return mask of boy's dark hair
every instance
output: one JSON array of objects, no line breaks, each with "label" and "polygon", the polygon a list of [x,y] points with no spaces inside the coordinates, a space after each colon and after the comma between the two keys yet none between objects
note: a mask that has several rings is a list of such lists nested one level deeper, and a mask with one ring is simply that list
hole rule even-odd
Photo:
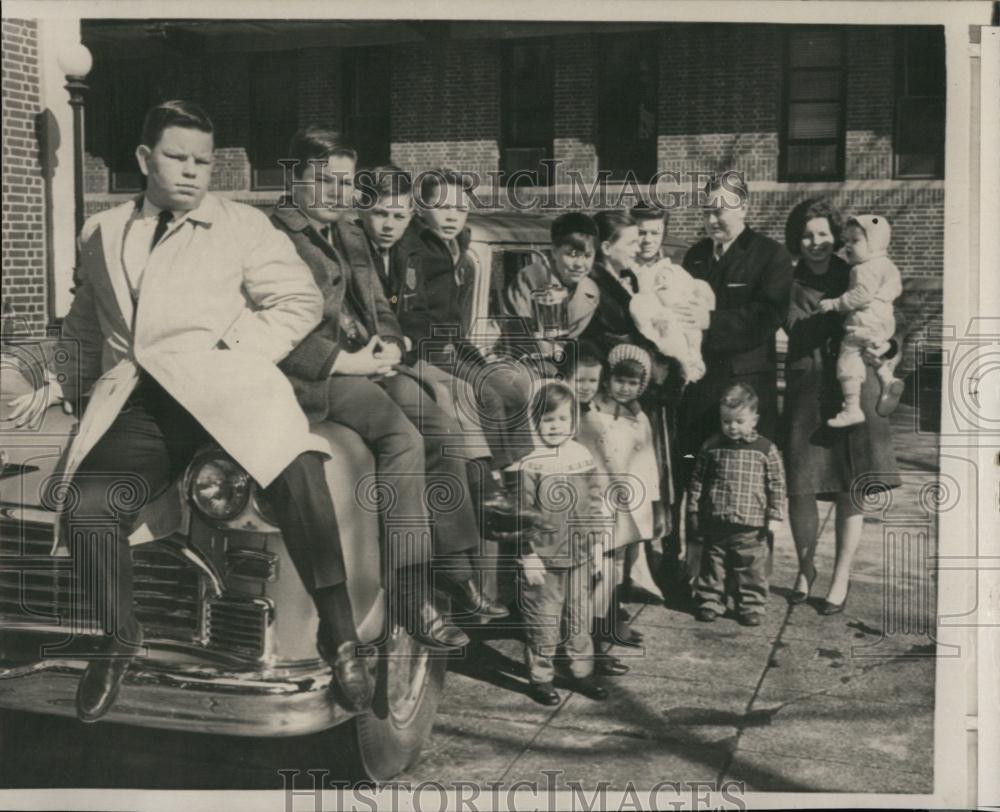
[{"label": "boy's dark hair", "polygon": [[577,352],[573,372],[574,376],[578,368],[585,366],[604,366],[605,360],[599,350],[591,342],[579,342],[577,346]]},{"label": "boy's dark hair", "polygon": [[471,185],[467,177],[462,173],[456,170],[445,168],[429,170],[420,175],[418,202],[421,206],[432,208],[440,203],[439,190],[444,186],[456,186],[467,192],[471,192]]},{"label": "boy's dark hair", "polygon": [[401,168],[393,164],[388,164],[370,169],[363,170],[357,174],[355,181],[360,193],[361,205],[372,207],[384,198],[404,197],[412,194],[413,189],[412,180],[410,174]]},{"label": "boy's dark hair", "polygon": [[623,359],[614,364],[609,373],[609,378],[617,377],[622,378],[634,378],[644,382],[646,375],[646,371],[642,364],[638,361],[633,359]]},{"label": "boy's dark hair", "polygon": [[311,161],[324,161],[331,157],[346,157],[356,161],[357,153],[340,132],[312,125],[300,129],[292,136],[288,149],[288,157],[297,161],[292,173],[295,178],[301,178]]},{"label": "boy's dark hair", "polygon": [[801,202],[793,208],[786,223],[785,234],[785,241],[788,251],[794,256],[799,256],[801,252],[801,240],[807,223],[811,220],[821,218],[826,218],[830,226],[830,232],[834,239],[834,251],[842,246],[843,217],[841,213],[828,198],[811,198]]},{"label": "boy's dark hair", "polygon": [[208,115],[200,105],[191,101],[175,99],[163,102],[151,108],[145,115],[141,135],[141,143],[151,149],[158,143],[164,130],[170,126],[197,130],[214,135],[214,126]]},{"label": "boy's dark hair", "polygon": [[530,412],[533,426],[537,429],[540,425],[542,417],[554,411],[568,401],[571,405],[571,411],[575,416],[576,404],[576,396],[572,389],[564,383],[553,382],[544,385],[535,395],[531,401]]},{"label": "boy's dark hair", "polygon": [[647,201],[643,200],[632,207],[629,211],[630,216],[637,222],[644,222],[654,220],[662,220],[665,228],[669,225],[669,211],[655,206]]},{"label": "boy's dark hair", "polygon": [[746,384],[742,383],[736,383],[727,388],[724,392],[720,400],[720,408],[735,410],[740,410],[746,408],[756,412],[759,410],[759,400],[757,395],[753,388]]},{"label": "boy's dark hair", "polygon": [[600,211],[593,218],[598,228],[600,241],[614,242],[624,229],[636,225],[636,221],[627,213],[623,211]]},{"label": "boy's dark hair", "polygon": [[[559,216],[552,223],[550,232],[552,247],[558,247],[567,245],[577,250],[585,250],[589,247],[593,248],[597,241],[599,234],[597,225],[591,217],[579,212],[570,212]],[[583,237],[590,237],[591,246],[587,245]]]}]

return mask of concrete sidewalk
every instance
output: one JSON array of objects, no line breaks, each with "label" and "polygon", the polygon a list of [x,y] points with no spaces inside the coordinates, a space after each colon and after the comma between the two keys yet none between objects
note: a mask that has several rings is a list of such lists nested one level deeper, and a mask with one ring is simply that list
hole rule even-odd
[{"label": "concrete sidewalk", "polygon": [[[777,530],[771,600],[762,626],[748,629],[727,618],[710,625],[696,622],[692,615],[652,605],[630,607],[639,614],[634,626],[645,634],[645,648],[614,651],[633,667],[629,675],[604,681],[614,693],[602,704],[562,690],[564,702],[553,709],[540,706],[521,693],[526,679],[520,643],[510,639],[486,642],[477,661],[463,660],[448,675],[445,701],[419,764],[398,780],[471,781],[546,781],[541,770],[562,770],[561,782],[577,781],[592,789],[602,780],[621,790],[630,780],[639,789],[664,781],[742,781],[747,791],[932,792],[933,784],[934,651],[931,636],[935,607],[931,573],[909,565],[933,554],[937,542],[933,514],[919,511],[921,488],[933,479],[937,466],[937,438],[915,434],[913,409],[902,405],[893,418],[896,449],[906,484],[892,495],[892,509],[879,504],[866,516],[862,543],[855,564],[846,612],[825,618],[815,611],[826,591],[833,563],[833,516],[829,506],[821,503],[822,531],[816,562],[820,575],[809,603],[793,608],[785,602],[798,568],[787,523]],[[906,507],[906,522],[893,518],[900,505]]]}]

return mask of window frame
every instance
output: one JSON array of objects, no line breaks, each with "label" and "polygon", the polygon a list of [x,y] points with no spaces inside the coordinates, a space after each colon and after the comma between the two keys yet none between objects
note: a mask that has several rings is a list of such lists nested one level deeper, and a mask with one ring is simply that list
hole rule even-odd
[{"label": "window frame", "polygon": [[[534,38],[506,40],[501,43],[501,75],[499,159],[499,169],[503,179],[508,178],[515,170],[510,169],[507,163],[506,154],[508,149],[544,149],[544,154],[539,163],[539,187],[551,186],[556,181],[551,172],[543,171],[542,160],[554,161],[555,121],[554,109],[555,93],[555,43],[551,37]],[[545,144],[530,144],[512,139],[513,119],[513,86],[512,77],[514,48],[534,45],[547,48],[549,52],[546,82],[549,101],[547,108],[550,112],[548,127],[548,137]]]},{"label": "window frame", "polygon": [[[133,194],[144,191],[146,187],[145,178],[134,155],[134,151],[140,140],[140,132],[146,111],[152,106],[151,102],[154,95],[149,64],[146,60],[137,59],[115,63],[112,81],[111,107],[107,132],[109,152],[108,163],[108,189],[111,194]],[[145,101],[140,107],[138,118],[138,127],[132,130],[129,136],[124,136],[124,129],[119,125],[122,120],[120,87],[124,84],[134,87],[141,82],[145,90]],[[131,169],[127,170],[116,165],[119,150],[123,148],[120,139],[122,139],[131,156]],[[123,175],[137,175],[135,184],[123,183]],[[123,150],[121,157],[125,155]]]},{"label": "window frame", "polygon": [[[790,26],[784,33],[783,43],[779,141],[778,170],[778,182],[843,182],[846,177],[846,153],[848,69],[847,52],[847,37],[843,26]],[[838,84],[840,112],[835,139],[794,139],[789,136],[792,103],[828,103],[828,99],[809,100],[791,99],[793,71],[814,71],[818,70],[840,70],[840,80]],[[792,68],[792,47],[794,35],[814,30],[833,31],[839,38],[840,68],[818,67]],[[832,145],[836,148],[835,171],[829,174],[807,173],[803,172],[793,173],[788,168],[790,147],[814,145]]]},{"label": "window frame", "polygon": [[[358,167],[370,168],[391,162],[392,134],[392,104],[391,100],[392,86],[392,74],[389,48],[382,46],[359,46],[342,49],[340,63],[340,71],[342,79],[342,91],[341,98],[343,102],[341,121],[342,128],[358,153]],[[355,104],[358,92],[356,76],[359,64],[368,60],[374,60],[383,57],[386,72],[385,111],[378,116],[357,112]],[[364,119],[375,119],[384,120],[382,128],[384,132],[384,149],[377,158],[367,159],[355,122]]]},{"label": "window frame", "polygon": [[608,74],[609,49],[605,48],[599,39],[598,76],[595,92],[598,114],[596,141],[598,172],[610,172],[609,180],[613,182],[624,181],[631,173],[641,185],[648,181],[644,176],[651,177],[657,171],[659,158],[658,154],[660,102],[660,49],[661,45],[659,31],[630,32],[625,34],[604,34],[600,36],[617,39],[626,38],[640,42],[645,39],[648,43],[652,61],[652,81],[653,85],[652,100],[653,132],[649,147],[648,166],[609,167],[604,156],[609,138],[605,130],[606,122],[611,119],[604,112],[604,93],[606,86],[604,79]]},{"label": "window frame", "polygon": [[[295,91],[284,96],[292,99],[292,119],[288,133],[289,139],[298,127],[299,112],[298,96],[299,76],[298,51],[276,51],[256,54],[252,60],[248,88],[248,110],[249,124],[248,153],[247,157],[250,170],[250,191],[274,191],[283,189],[283,181],[274,184],[261,181],[259,173],[265,170],[257,166],[259,156],[261,128],[253,118],[258,108],[258,96],[260,92],[257,82],[258,72],[274,63],[279,64],[290,72],[290,81],[286,84]],[[287,157],[279,152],[277,158]]]},{"label": "window frame", "polygon": [[[945,156],[944,129],[947,116],[947,60],[946,53],[941,54],[944,60],[942,67],[944,75],[943,92],[939,95],[907,94],[907,71],[908,59],[907,36],[919,29],[939,30],[941,26],[905,26],[896,31],[895,44],[896,48],[895,73],[895,90],[892,132],[892,170],[894,179],[907,180],[943,180],[945,175]],[[900,158],[902,153],[899,147],[902,114],[901,109],[905,101],[910,99],[941,100],[943,113],[941,122],[942,130],[942,139],[937,170],[931,173],[903,172],[900,169]],[[939,32],[943,40],[943,31]]]}]

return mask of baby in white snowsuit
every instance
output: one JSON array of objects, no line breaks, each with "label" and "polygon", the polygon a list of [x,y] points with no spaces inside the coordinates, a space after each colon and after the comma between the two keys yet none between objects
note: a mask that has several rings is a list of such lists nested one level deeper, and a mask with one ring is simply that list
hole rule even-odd
[{"label": "baby in white snowsuit", "polygon": [[[895,331],[893,303],[902,293],[901,273],[887,255],[891,234],[889,221],[881,215],[860,215],[849,217],[843,235],[845,256],[851,267],[849,289],[836,299],[825,299],[820,302],[821,311],[845,313],[845,335],[841,343],[837,364],[837,377],[840,382],[844,400],[842,410],[827,422],[831,427],[844,427],[864,422],[865,416],[860,405],[860,391],[867,374],[863,353],[867,349],[880,349],[887,346]],[[898,396],[904,384],[894,376],[894,363],[882,362],[876,369],[883,392]]]}]

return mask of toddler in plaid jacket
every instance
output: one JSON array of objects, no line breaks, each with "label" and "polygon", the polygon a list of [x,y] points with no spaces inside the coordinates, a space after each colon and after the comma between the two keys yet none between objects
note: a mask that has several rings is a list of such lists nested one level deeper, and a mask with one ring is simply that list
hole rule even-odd
[{"label": "toddler in plaid jacket", "polygon": [[786,493],[785,476],[780,453],[771,441],[757,433],[758,397],[748,385],[736,384],[725,392],[720,404],[721,431],[705,442],[697,456],[688,494],[688,527],[691,535],[700,539],[702,548],[699,574],[695,584],[698,620],[711,622],[726,611],[726,575],[731,577],[737,588],[737,613],[741,624],[751,626],[759,625],[768,595],[768,523],[782,521]]}]

